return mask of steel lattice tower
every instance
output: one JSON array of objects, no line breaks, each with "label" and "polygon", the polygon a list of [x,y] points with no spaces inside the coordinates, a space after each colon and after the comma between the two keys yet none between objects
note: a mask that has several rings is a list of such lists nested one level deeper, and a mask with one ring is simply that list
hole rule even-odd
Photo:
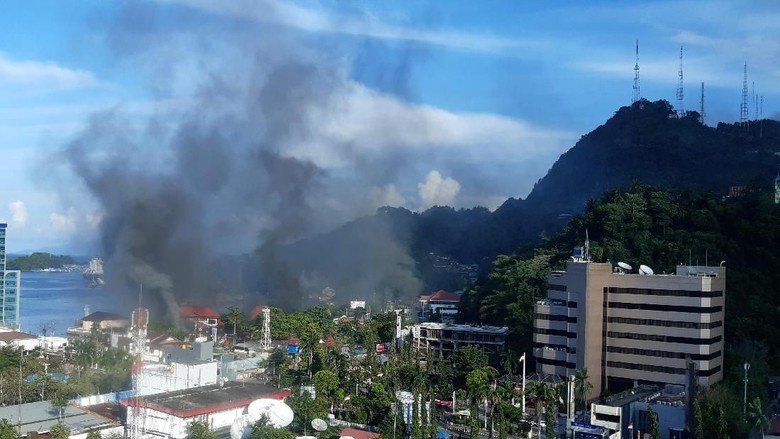
[{"label": "steel lattice tower", "polygon": [[147,329],[149,316],[149,310],[140,307],[133,311],[131,320],[135,346],[136,346],[136,360],[133,366],[132,373],[132,381],[134,393],[135,413],[130,429],[130,439],[142,439],[145,433],[145,417],[146,413],[143,398],[140,394],[140,388],[144,371],[143,364],[144,353],[146,348]]},{"label": "steel lattice tower", "polygon": [[705,99],[704,86],[704,82],[702,82],[701,85],[701,89],[700,110],[700,122],[705,125]]},{"label": "steel lattice tower", "polygon": [[745,62],[744,67],[743,82],[742,97],[742,101],[740,107],[740,124],[747,124],[749,115],[748,114],[748,91],[747,70],[747,66]]},{"label": "steel lattice tower", "polygon": [[636,45],[635,49],[636,59],[634,70],[635,74],[634,76],[633,85],[632,104],[640,100],[641,98],[640,91],[639,70],[640,70],[638,62],[638,40],[636,40]]},{"label": "steel lattice tower", "polygon": [[678,76],[679,81],[676,95],[678,104],[677,113],[678,117],[681,118],[685,116],[684,105],[683,82],[683,48],[681,45],[680,52],[680,60]]},{"label": "steel lattice tower", "polygon": [[262,308],[263,320],[263,328],[261,338],[261,349],[266,350],[270,350],[271,346],[270,325],[270,308],[266,307]]}]

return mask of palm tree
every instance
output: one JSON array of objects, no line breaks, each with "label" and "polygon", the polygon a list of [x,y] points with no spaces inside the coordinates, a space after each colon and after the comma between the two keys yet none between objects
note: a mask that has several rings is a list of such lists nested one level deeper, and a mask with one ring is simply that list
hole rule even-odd
[{"label": "palm tree", "polygon": [[237,324],[244,320],[244,314],[239,308],[235,306],[228,307],[228,312],[225,318],[226,322],[233,325],[233,344],[235,344],[236,340]]},{"label": "palm tree", "polygon": [[748,415],[750,430],[761,433],[761,437],[763,438],[767,429],[769,428],[769,419],[759,397],[756,397],[748,403]]},{"label": "palm tree", "polygon": [[[527,396],[536,399],[535,408],[537,416],[538,434],[538,438],[541,439],[542,435],[541,428],[542,412],[546,414],[549,421],[550,417],[557,405],[558,393],[555,387],[541,381],[531,381],[526,386],[526,390]],[[548,432],[555,427],[552,422],[547,422],[548,436],[552,437]],[[551,418],[554,420],[554,416]]]},{"label": "palm tree", "polygon": [[[493,391],[493,381],[498,377],[498,372],[495,368],[488,366],[484,366],[469,372],[466,378],[466,387],[472,402],[471,407],[471,412],[472,422],[478,423],[478,406],[480,402],[488,399]],[[477,429],[472,428],[472,437]],[[489,416],[486,410],[485,417]]]},{"label": "palm tree", "polygon": [[501,353],[501,366],[510,377],[512,376],[516,368],[518,361],[518,357],[516,353],[510,349],[505,351]]},{"label": "palm tree", "polygon": [[575,393],[582,404],[583,409],[586,409],[585,405],[587,400],[588,393],[593,390],[593,385],[589,381],[588,371],[586,367],[580,368],[575,371]]}]

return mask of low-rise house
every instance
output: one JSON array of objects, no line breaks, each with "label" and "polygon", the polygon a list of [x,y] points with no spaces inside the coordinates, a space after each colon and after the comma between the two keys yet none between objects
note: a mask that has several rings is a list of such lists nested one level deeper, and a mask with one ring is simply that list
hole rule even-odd
[{"label": "low-rise house", "polygon": [[428,320],[437,314],[443,322],[453,322],[458,312],[459,303],[461,298],[460,294],[440,290],[428,295],[420,296],[419,302],[420,308],[418,316],[421,320]]},{"label": "low-rise house", "polygon": [[350,437],[354,439],[377,439],[381,437],[381,434],[358,429],[350,427],[343,429],[340,433],[340,437]]},{"label": "low-rise house", "polygon": [[591,404],[591,424],[609,429],[613,433],[619,433],[620,437],[631,437],[639,432],[648,433],[650,423],[648,413],[649,406],[658,415],[660,435],[661,439],[682,439],[686,422],[686,394],[684,386],[674,385],[659,386],[655,385],[642,385],[610,396],[599,402]]},{"label": "low-rise house", "polygon": [[38,346],[38,338],[37,336],[14,330],[0,330],[0,347],[12,347],[17,348],[21,346],[25,348],[28,351],[33,349]]},{"label": "low-rise house", "polygon": [[211,308],[203,306],[181,306],[179,309],[179,316],[186,328],[192,328],[197,335],[210,335],[213,329],[218,329],[222,327],[222,323],[220,314]]},{"label": "low-rise house", "polygon": [[119,332],[124,332],[130,325],[130,319],[122,315],[108,312],[96,311],[78,320],[75,326],[67,329],[67,336],[72,339],[85,338],[92,335],[94,329],[99,329],[104,332],[108,332],[112,333]]},{"label": "low-rise house", "polygon": [[49,400],[24,404],[0,407],[0,419],[7,419],[10,425],[19,427],[22,437],[30,438],[48,434],[53,426],[61,422],[70,430],[70,439],[84,439],[89,431],[98,431],[104,438],[115,434],[121,436],[125,430],[116,421],[79,407],[68,405],[61,409],[53,406]]},{"label": "low-rise house", "polygon": [[121,401],[127,408],[127,424],[132,425],[138,416],[143,417],[146,433],[165,438],[182,439],[188,436],[189,426],[196,421],[205,423],[212,430],[228,428],[240,417],[246,414],[249,404],[258,399],[266,398],[283,400],[292,393],[288,390],[281,390],[274,387],[252,382],[229,382],[227,383],[195,388],[138,398],[132,398]]}]

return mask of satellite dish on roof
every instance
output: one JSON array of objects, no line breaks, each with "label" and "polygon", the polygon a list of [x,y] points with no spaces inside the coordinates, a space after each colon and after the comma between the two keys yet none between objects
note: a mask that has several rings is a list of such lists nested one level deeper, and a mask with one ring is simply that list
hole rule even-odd
[{"label": "satellite dish on roof", "polygon": [[639,269],[639,273],[643,275],[653,275],[654,273],[652,269],[648,266],[644,265],[640,265]]},{"label": "satellite dish on roof", "polygon": [[624,262],[618,262],[617,265],[624,271],[630,271],[632,270],[632,266]]},{"label": "satellite dish on roof", "polygon": [[314,418],[311,422],[311,426],[317,431],[321,432],[326,430],[327,428],[327,423],[322,419],[318,418]]},{"label": "satellite dish on roof", "polygon": [[[251,413],[247,416],[252,416],[257,412],[257,420],[264,416],[268,419],[268,423],[276,428],[281,428],[286,427],[293,421],[294,415],[293,410],[283,402],[279,400],[263,398],[252,402],[247,410]],[[255,407],[251,406],[256,403]]]}]

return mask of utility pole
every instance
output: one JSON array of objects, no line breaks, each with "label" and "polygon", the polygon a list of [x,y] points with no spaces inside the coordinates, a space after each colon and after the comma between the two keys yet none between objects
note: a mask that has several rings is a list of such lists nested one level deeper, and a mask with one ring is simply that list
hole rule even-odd
[{"label": "utility pole", "polygon": [[526,382],[526,353],[524,352],[519,361],[522,363],[522,399],[521,414],[525,416],[526,404],[526,396],[525,392]]},{"label": "utility pole", "polygon": [[747,421],[746,420],[746,409],[747,393],[747,389],[748,377],[747,376],[750,365],[747,361],[744,364],[744,383],[743,406],[743,422]]}]

